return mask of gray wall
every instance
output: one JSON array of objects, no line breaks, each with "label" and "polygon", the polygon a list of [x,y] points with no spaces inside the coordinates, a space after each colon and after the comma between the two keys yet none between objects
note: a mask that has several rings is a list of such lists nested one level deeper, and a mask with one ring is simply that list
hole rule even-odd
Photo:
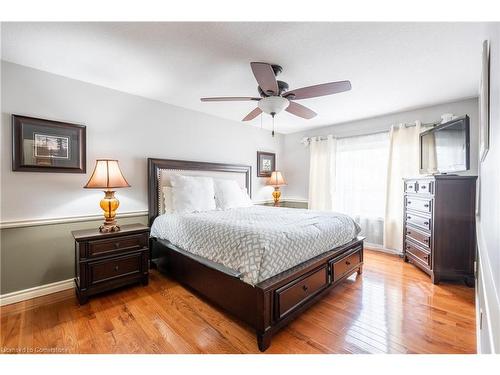
[{"label": "gray wall", "polygon": [[[110,157],[118,159],[124,174],[132,187],[118,190],[117,196],[121,203],[118,214],[147,211],[147,181],[146,158],[153,157],[246,164],[253,166],[253,198],[257,200],[271,199],[272,187],[265,187],[265,179],[256,177],[256,150],[276,152],[279,166],[283,138],[282,134],[272,138],[269,131],[178,107],[2,61],[1,72],[1,219],[2,223],[62,218],[102,214],[98,205],[102,191],[89,191],[82,188],[90,176],[96,157]],[[98,227],[99,220],[75,223],[4,229],[0,232],[1,294],[71,278],[73,274],[73,242],[69,231],[76,229]],[[11,128],[10,117],[13,113],[83,124],[87,125],[87,174],[31,173],[11,171]],[[118,220],[122,222],[145,222],[143,217]]]},{"label": "gray wall", "polygon": [[[74,241],[70,231],[85,229],[97,228],[102,223],[102,219],[89,221],[13,228],[1,230],[1,294],[47,284],[68,279],[74,277]],[[142,215],[135,217],[119,218],[120,225],[135,223],[147,224],[147,215]]]},{"label": "gray wall", "polygon": [[[2,130],[2,162],[2,205],[1,209],[2,221],[25,220],[95,214],[100,212],[98,205],[102,192],[81,189],[90,176],[96,158],[111,157],[119,160],[123,173],[133,187],[116,192],[121,204],[119,213],[147,210],[147,185],[146,157],[152,157],[248,164],[253,166],[253,198],[258,200],[271,199],[272,188],[265,186],[265,179],[256,177],[256,150],[276,152],[279,166],[283,136],[278,134],[274,139],[269,131],[205,114],[109,89],[2,61]],[[10,155],[11,143],[10,117],[12,113],[85,124],[87,128],[87,174],[63,174],[12,172]]]},{"label": "gray wall", "polygon": [[496,24],[491,24],[486,27],[490,45],[490,140],[489,151],[484,160],[479,166],[480,170],[479,195],[479,214],[477,224],[477,230],[479,257],[480,263],[478,285],[478,305],[483,314],[483,321],[482,328],[479,332],[479,343],[483,353],[495,352],[500,354],[500,198],[500,70],[500,26]]},{"label": "gray wall", "polygon": [[453,113],[457,115],[469,114],[471,124],[471,170],[465,174],[477,175],[478,116],[478,100],[474,98],[461,101],[444,104],[372,118],[329,126],[287,135],[284,140],[283,155],[286,155],[284,167],[284,174],[287,179],[288,185],[284,191],[287,198],[308,200],[309,159],[309,149],[300,143],[301,139],[307,137],[332,134],[337,137],[342,137],[365,134],[372,132],[389,130],[391,125],[401,123],[408,123],[419,120],[425,123],[439,121],[442,113]]}]

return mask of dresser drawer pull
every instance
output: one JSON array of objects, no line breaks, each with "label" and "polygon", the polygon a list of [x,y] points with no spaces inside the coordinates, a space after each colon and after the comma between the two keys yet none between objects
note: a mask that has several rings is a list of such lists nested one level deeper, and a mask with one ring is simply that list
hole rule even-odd
[{"label": "dresser drawer pull", "polygon": [[411,219],[411,216],[407,216],[407,219]]},{"label": "dresser drawer pull", "polygon": [[411,204],[412,202],[411,201],[407,201],[407,204]]},{"label": "dresser drawer pull", "polygon": [[114,268],[115,271],[118,271],[119,270],[119,266],[117,264]]},{"label": "dresser drawer pull", "polygon": [[116,249],[117,247],[117,250],[120,246],[120,243],[118,242],[117,241],[114,245]]},{"label": "dresser drawer pull", "polygon": [[424,207],[428,208],[429,206],[429,204],[424,204]]},{"label": "dresser drawer pull", "polygon": [[407,231],[407,234],[410,235],[413,233],[411,231]]},{"label": "dresser drawer pull", "polygon": [[426,189],[426,186],[424,185],[421,186],[422,189]]},{"label": "dresser drawer pull", "polygon": [[424,225],[429,225],[429,222],[425,221],[427,222],[424,222]]},{"label": "dresser drawer pull", "polygon": [[408,185],[409,190],[410,189],[413,189],[413,185]]},{"label": "dresser drawer pull", "polygon": [[302,288],[304,292],[307,292],[309,288],[308,287],[307,285],[303,285]]},{"label": "dresser drawer pull", "polygon": [[350,265],[351,263],[348,261],[345,262],[346,265]]}]

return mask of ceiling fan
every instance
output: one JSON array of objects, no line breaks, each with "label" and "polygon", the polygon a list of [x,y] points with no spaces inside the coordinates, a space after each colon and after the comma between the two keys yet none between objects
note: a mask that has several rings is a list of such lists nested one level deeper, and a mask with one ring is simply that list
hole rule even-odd
[{"label": "ceiling fan", "polygon": [[330,95],[350,90],[352,85],[349,80],[326,83],[310,86],[288,91],[289,86],[285,81],[276,80],[276,76],[283,71],[282,67],[278,65],[260,62],[250,62],[251,68],[258,83],[258,90],[260,97],[219,97],[201,98],[201,101],[206,102],[233,101],[257,101],[257,107],[244,117],[242,121],[249,121],[255,118],[263,112],[269,114],[274,118],[274,116],[284,110],[296,116],[306,119],[311,119],[317,115],[317,113],[294,101],[298,100]]}]

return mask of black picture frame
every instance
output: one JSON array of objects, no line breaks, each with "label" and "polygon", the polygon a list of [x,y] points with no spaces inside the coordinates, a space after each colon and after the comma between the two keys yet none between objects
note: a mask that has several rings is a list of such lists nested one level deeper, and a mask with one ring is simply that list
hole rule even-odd
[{"label": "black picture frame", "polygon": [[82,125],[12,114],[12,170],[20,172],[78,173],[86,173],[86,126]]},{"label": "black picture frame", "polygon": [[267,152],[263,152],[257,151],[257,177],[271,177],[272,171],[276,171],[276,157],[275,153]]}]

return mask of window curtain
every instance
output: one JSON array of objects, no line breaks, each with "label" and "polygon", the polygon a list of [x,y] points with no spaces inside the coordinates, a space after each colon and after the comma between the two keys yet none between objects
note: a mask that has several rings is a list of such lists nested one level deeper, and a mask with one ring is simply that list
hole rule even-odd
[{"label": "window curtain", "polygon": [[334,197],[333,210],[347,214],[354,218],[362,230],[361,235],[366,236],[366,243],[383,246],[386,188],[386,179],[389,141],[388,132],[337,139],[336,156],[336,168],[335,185],[336,189]]},{"label": "window curtain", "polygon": [[334,189],[335,171],[336,140],[330,134],[326,140],[322,140],[318,137],[310,139],[310,163],[309,186],[309,208],[315,210],[332,210]]},{"label": "window curtain", "polygon": [[389,135],[389,145],[387,171],[387,180],[384,228],[384,248],[391,249],[401,252],[403,244],[403,178],[413,177],[419,175],[419,136],[421,129],[421,124],[418,120],[415,126],[407,127],[402,124],[396,126],[392,126]]}]

